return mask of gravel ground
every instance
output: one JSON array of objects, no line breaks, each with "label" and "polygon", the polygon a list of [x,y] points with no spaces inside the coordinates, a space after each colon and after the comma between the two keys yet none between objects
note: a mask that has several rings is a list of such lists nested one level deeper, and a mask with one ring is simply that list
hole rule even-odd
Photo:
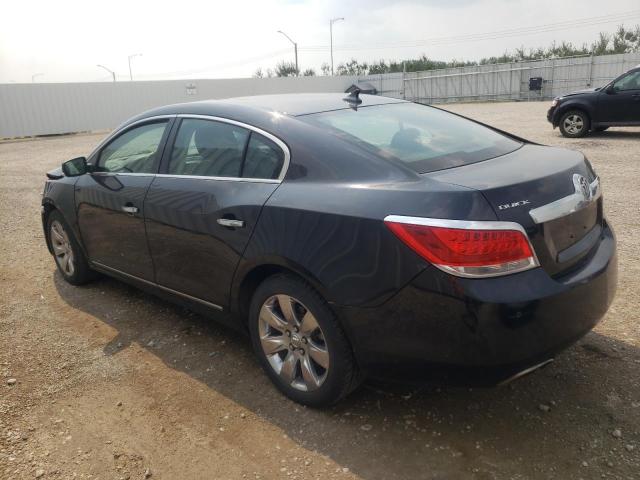
[{"label": "gravel ground", "polygon": [[546,368],[505,387],[485,389],[443,387],[391,387],[368,384],[333,409],[317,411],[299,407],[278,394],[261,372],[245,339],[199,316],[105,277],[81,289],[62,282],[46,249],[40,224],[39,205],[44,173],[66,159],[87,153],[104,135],[79,135],[0,144],[0,226],[1,230],[0,283],[0,479],[44,478],[162,479],[267,479],[284,478],[439,479],[640,478],[640,297],[640,250],[639,130],[617,129],[578,140],[563,139],[545,120],[546,103],[454,105],[448,108],[542,143],[576,148],[586,153],[600,175],[604,185],[606,212],[618,234],[620,275],[617,298],[602,324]]}]

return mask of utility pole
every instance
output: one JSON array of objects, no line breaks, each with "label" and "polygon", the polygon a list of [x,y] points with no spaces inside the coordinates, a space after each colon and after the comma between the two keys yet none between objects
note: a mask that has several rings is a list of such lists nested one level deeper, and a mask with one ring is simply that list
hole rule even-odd
[{"label": "utility pole", "polygon": [[344,21],[344,17],[335,17],[337,18],[330,19],[329,23],[330,25],[330,44],[331,66],[331,74],[333,77],[334,73],[333,50],[333,45],[332,28],[333,24],[338,21]]},{"label": "utility pole", "polygon": [[295,61],[296,73],[297,77],[299,75],[298,60],[298,56],[297,43],[292,40],[286,33],[280,30],[279,29],[277,33],[279,33],[285,36],[294,46]]},{"label": "utility pole", "polygon": [[132,54],[128,56],[128,62],[130,77],[130,81],[134,80],[133,79],[132,74],[131,63],[131,59],[137,56],[142,56],[141,52],[136,54]]},{"label": "utility pole", "polygon": [[39,76],[43,76],[45,74],[43,73],[36,73],[31,76],[32,82],[33,83],[35,83],[35,78]]},{"label": "utility pole", "polygon": [[116,80],[116,76],[114,72],[108,68],[102,65],[99,64],[95,66],[102,68],[107,71],[112,75],[113,81],[115,84]]}]

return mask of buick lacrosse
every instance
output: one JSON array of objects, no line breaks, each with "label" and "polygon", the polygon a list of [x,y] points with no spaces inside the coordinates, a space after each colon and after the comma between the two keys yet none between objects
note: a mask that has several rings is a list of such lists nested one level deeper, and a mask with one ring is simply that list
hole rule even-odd
[{"label": "buick lacrosse", "polygon": [[586,158],[578,152],[540,145],[440,109],[391,98],[363,95],[356,91],[350,94],[309,94],[260,96],[166,106],[138,115],[120,126],[86,157],[74,158],[48,174],[42,202],[42,217],[47,245],[64,280],[74,285],[84,284],[99,272],[179,302],[248,333],[260,363],[276,387],[297,402],[314,406],[332,404],[351,392],[365,378],[410,373],[416,378],[435,368],[497,373],[496,382],[522,375],[550,361],[555,354],[587,333],[603,317],[615,293],[617,268],[615,235],[604,216],[601,182]]}]

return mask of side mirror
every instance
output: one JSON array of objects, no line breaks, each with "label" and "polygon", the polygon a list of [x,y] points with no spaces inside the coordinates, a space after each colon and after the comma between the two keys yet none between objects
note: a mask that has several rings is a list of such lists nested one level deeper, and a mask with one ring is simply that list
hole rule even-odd
[{"label": "side mirror", "polygon": [[605,90],[605,93],[609,94],[613,94],[616,91],[614,87],[614,84],[609,84]]},{"label": "side mirror", "polygon": [[78,157],[67,161],[62,164],[62,170],[65,176],[70,177],[79,176],[89,172],[90,170],[86,157]]}]

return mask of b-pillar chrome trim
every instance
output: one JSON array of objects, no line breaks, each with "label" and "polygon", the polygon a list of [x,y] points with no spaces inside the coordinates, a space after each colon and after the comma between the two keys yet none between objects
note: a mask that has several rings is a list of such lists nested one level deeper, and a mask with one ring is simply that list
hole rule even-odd
[{"label": "b-pillar chrome trim", "polygon": [[223,307],[199,298],[174,290],[170,288],[121,271],[117,269],[107,266],[98,262],[92,261],[91,264],[99,269],[114,273],[146,284],[185,298],[192,301],[203,304],[216,310],[223,311]]}]

